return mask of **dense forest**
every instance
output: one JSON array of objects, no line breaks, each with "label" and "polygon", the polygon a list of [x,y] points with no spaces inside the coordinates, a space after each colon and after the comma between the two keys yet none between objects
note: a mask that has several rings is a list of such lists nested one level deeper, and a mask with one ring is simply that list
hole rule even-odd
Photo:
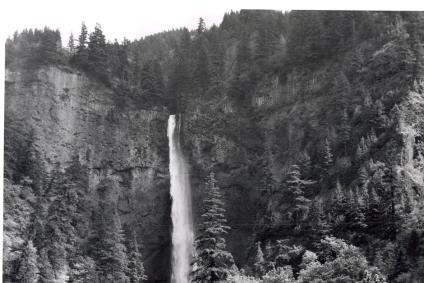
[{"label": "dense forest", "polygon": [[[294,11],[289,12],[242,10],[225,14],[220,25],[208,27],[201,17],[196,30],[178,29],[144,37],[139,40],[107,41],[99,24],[90,32],[83,22],[79,36],[71,35],[63,47],[60,32],[46,28],[18,32],[6,41],[6,72],[19,73],[29,90],[48,87],[39,82],[38,71],[56,68],[66,73],[74,73],[109,90],[120,109],[131,108],[181,114],[183,145],[190,167],[194,203],[195,235],[192,282],[375,282],[424,282],[424,107],[423,86],[424,54],[424,12]],[[135,227],[135,221],[119,208],[117,197],[108,193],[106,181],[96,188],[96,197],[91,197],[92,168],[80,160],[96,158],[75,151],[66,164],[55,164],[41,148],[39,133],[30,126],[38,121],[17,119],[16,110],[6,110],[5,124],[4,241],[3,281],[9,282],[168,282],[170,275],[155,274],[157,264],[169,271],[169,258],[159,262],[144,256],[151,226]],[[6,80],[6,109],[8,98],[17,86]],[[152,130],[148,135],[161,142],[164,137]],[[107,118],[111,124],[120,119],[111,114]],[[169,211],[168,203],[158,205],[160,210]]]}]

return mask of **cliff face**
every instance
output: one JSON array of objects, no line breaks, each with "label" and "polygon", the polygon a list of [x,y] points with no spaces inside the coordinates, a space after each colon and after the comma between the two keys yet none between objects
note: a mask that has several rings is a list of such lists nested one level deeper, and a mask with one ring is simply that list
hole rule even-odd
[{"label": "cliff face", "polygon": [[[343,186],[342,195],[352,203],[356,201],[357,196],[368,198],[380,169],[395,180],[387,193],[393,195],[392,204],[397,214],[409,207],[419,207],[424,195],[423,178],[424,174],[422,141],[423,129],[422,104],[423,100],[422,87],[418,81],[413,88],[405,87],[405,82],[396,75],[383,77],[378,80],[369,80],[376,71],[367,61],[364,73],[349,77],[351,87],[344,88],[337,84],[344,79],[337,76],[338,72],[352,73],[352,69],[329,63],[313,70],[294,70],[286,75],[284,80],[276,75],[266,75],[256,82],[246,107],[241,109],[234,104],[225,92],[215,96],[201,96],[192,101],[186,108],[184,127],[185,150],[190,159],[195,215],[200,215],[204,189],[204,179],[210,171],[214,171],[224,195],[229,223],[232,228],[227,238],[227,245],[240,267],[246,264],[255,242],[265,242],[280,239],[289,239],[296,244],[305,241],[307,234],[297,235],[293,226],[284,225],[291,203],[290,199],[282,197],[286,192],[284,181],[293,163],[303,167],[304,155],[308,155],[308,177],[315,182],[307,192],[306,197],[323,206],[323,211],[329,211],[336,202],[337,186]],[[332,158],[328,176],[323,178],[321,168],[322,154],[327,140]],[[370,180],[366,185],[361,183],[360,170],[366,171]],[[338,235],[359,244],[344,230]],[[367,145],[364,152],[358,153],[362,138]],[[370,61],[376,60],[382,50],[375,52]],[[379,192],[378,200],[383,202],[385,193]],[[352,63],[347,55],[346,67]],[[375,240],[366,236],[370,242]]]},{"label": "cliff face", "polygon": [[[38,160],[47,174],[54,174],[55,170],[62,171],[71,165],[76,158],[84,176],[71,176],[83,180],[92,211],[96,210],[100,201],[110,200],[119,213],[123,227],[135,231],[139,242],[144,244],[142,250],[145,260],[145,266],[151,280],[168,280],[170,251],[170,208],[168,162],[168,149],[166,133],[168,113],[160,109],[142,109],[143,105],[139,105],[74,71],[53,67],[41,69],[34,73],[6,71],[6,87],[5,110],[6,119],[19,123],[19,131],[24,136],[31,136],[33,149],[37,152]],[[14,143],[15,136],[5,134],[6,143]],[[89,235],[91,229],[87,226],[81,235]]]}]

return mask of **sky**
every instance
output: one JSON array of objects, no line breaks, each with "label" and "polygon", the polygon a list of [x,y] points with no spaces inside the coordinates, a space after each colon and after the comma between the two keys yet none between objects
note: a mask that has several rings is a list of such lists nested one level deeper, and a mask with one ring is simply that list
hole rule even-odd
[{"label": "sky", "polygon": [[14,31],[26,28],[42,28],[46,26],[60,30],[62,34],[62,41],[66,43],[71,31],[77,37],[83,20],[87,24],[89,31],[93,30],[96,23],[100,23],[107,39],[113,41],[116,37],[120,42],[124,37],[131,40],[173,28],[186,27],[193,29],[197,26],[199,17],[203,17],[208,27],[220,23],[225,12],[247,8],[275,9],[285,11],[293,9],[383,9],[387,10],[412,9],[424,9],[424,5],[417,4],[412,1],[380,1],[358,0],[343,4],[338,2],[348,2],[342,1],[318,0],[314,1],[308,0],[287,1],[281,0],[176,0],[112,0],[1,0],[2,20],[2,26],[5,36],[11,36]]}]

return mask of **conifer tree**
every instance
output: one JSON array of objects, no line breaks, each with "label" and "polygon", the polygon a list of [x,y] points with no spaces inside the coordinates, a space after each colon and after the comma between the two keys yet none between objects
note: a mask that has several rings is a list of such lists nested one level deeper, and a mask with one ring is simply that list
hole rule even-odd
[{"label": "conifer tree", "polygon": [[54,271],[50,262],[50,260],[47,253],[45,249],[44,248],[40,250],[40,254],[38,262],[40,264],[38,265],[39,271],[39,281],[37,282],[44,283],[49,283],[53,281],[55,276]]},{"label": "conifer tree", "polygon": [[321,152],[321,162],[320,167],[325,176],[329,176],[330,168],[332,167],[333,163],[333,155],[331,151],[330,141],[327,139],[326,138]]},{"label": "conifer tree", "polygon": [[124,242],[124,237],[119,217],[116,212],[105,208],[105,204],[102,202],[100,210],[97,214],[94,222],[95,228],[90,238],[90,255],[96,262],[97,266],[98,276],[101,282],[128,282],[129,279],[127,275],[128,271],[127,268],[128,264],[127,251]]},{"label": "conifer tree", "polygon": [[26,244],[22,252],[20,263],[18,269],[18,273],[16,277],[18,280],[18,282],[27,283],[32,283],[37,281],[38,277],[38,273],[39,271],[37,265],[37,251],[33,244],[33,243],[30,239]]},{"label": "conifer tree", "polygon": [[192,44],[190,34],[187,29],[183,29],[181,37],[178,45],[175,52],[175,57],[172,68],[169,78],[167,86],[167,96],[170,101],[172,107],[177,108],[180,112],[184,106],[189,100],[188,93],[191,87],[191,73],[190,71],[192,63],[191,54]]},{"label": "conifer tree", "polygon": [[155,93],[160,96],[161,96],[164,94],[165,90],[162,67],[158,61],[159,60],[154,60],[153,62],[152,71],[154,76],[155,88]]},{"label": "conifer tree", "polygon": [[84,51],[86,49],[88,40],[88,33],[87,28],[84,22],[82,22],[80,34],[78,40],[78,44],[77,51],[80,52]]},{"label": "conifer tree", "polygon": [[75,54],[71,59],[71,63],[73,63],[77,66],[84,69],[87,67],[88,53],[87,47],[88,37],[88,33],[87,28],[84,22],[82,22],[80,34],[78,38],[78,45],[77,45]]},{"label": "conifer tree", "polygon": [[292,208],[290,212],[289,212],[294,225],[298,228],[300,224],[305,218],[308,214],[310,201],[305,195],[305,190],[314,183],[311,181],[302,179],[300,170],[298,165],[292,165],[288,174],[286,181],[285,180],[287,191],[288,191]]},{"label": "conifer tree", "polygon": [[249,102],[248,97],[249,92],[251,91],[250,86],[252,82],[250,75],[252,58],[251,57],[251,52],[249,46],[249,36],[247,32],[243,32],[240,42],[238,43],[235,64],[233,76],[228,93],[231,100],[238,105],[243,106],[244,104]]},{"label": "conifer tree", "polygon": [[344,109],[342,116],[341,122],[340,135],[340,141],[342,144],[344,148],[344,152],[345,156],[347,154],[347,150],[350,142],[351,128],[348,116],[346,109]]},{"label": "conifer tree", "polygon": [[226,249],[226,245],[224,236],[230,228],[226,224],[224,204],[222,200],[222,196],[220,190],[216,185],[216,181],[213,171],[209,176],[206,185],[206,195],[204,201],[204,212],[201,217],[203,222],[200,225],[199,234],[195,241],[196,253],[193,260],[192,282],[220,282],[225,281],[232,272],[234,261],[232,256]]},{"label": "conifer tree", "polygon": [[147,276],[146,276],[144,267],[142,255],[140,251],[139,245],[137,241],[135,231],[133,231],[132,235],[129,236],[127,241],[128,253],[128,275],[130,283],[138,283],[147,280]]},{"label": "conifer tree", "polygon": [[69,283],[76,283],[95,282],[99,282],[96,272],[96,265],[94,260],[88,256],[84,256],[79,251],[72,259],[70,263],[71,268],[69,276]]},{"label": "conifer tree", "polygon": [[361,139],[357,147],[357,149],[355,155],[356,160],[359,161],[368,151],[368,147],[366,142],[364,138],[365,137],[361,137]]},{"label": "conifer tree", "polygon": [[219,89],[223,86],[223,82],[224,64],[224,47],[223,43],[222,36],[219,29],[214,25],[210,30],[209,40],[210,65],[209,63],[210,69],[210,78],[211,86],[214,87],[218,94],[220,92]]},{"label": "conifer tree", "polygon": [[68,41],[68,47],[70,55],[74,55],[75,51],[75,42],[74,38],[73,33],[71,33]]},{"label": "conifer tree", "polygon": [[259,242],[258,241],[255,245],[255,251],[253,267],[254,267],[254,272],[256,277],[261,277],[265,272],[265,262],[264,255],[261,248],[261,243]]},{"label": "conifer tree", "polygon": [[203,18],[199,18],[199,21],[197,31],[198,35],[202,34],[206,29],[206,25],[204,20]]},{"label": "conifer tree", "polygon": [[99,79],[106,83],[106,74],[106,63],[107,61],[105,35],[104,37],[102,29],[99,24],[96,24],[94,31],[90,35],[88,45],[88,66],[89,70],[95,73]]},{"label": "conifer tree", "polygon": [[58,62],[59,58],[60,55],[58,51],[59,49],[58,43],[60,42],[60,34],[58,31],[56,32],[47,28],[45,28],[42,33],[41,36],[41,40],[39,49],[40,53],[39,55],[40,57],[40,62],[43,64],[53,64]]},{"label": "conifer tree", "polygon": [[195,79],[200,89],[205,90],[208,86],[210,78],[209,69],[209,58],[207,49],[206,45],[206,41],[207,40],[202,37],[198,40],[197,56],[195,70]]}]

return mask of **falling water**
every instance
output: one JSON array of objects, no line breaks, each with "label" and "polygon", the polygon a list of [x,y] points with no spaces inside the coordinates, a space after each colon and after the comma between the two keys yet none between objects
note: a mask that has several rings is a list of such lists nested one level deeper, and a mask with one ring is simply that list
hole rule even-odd
[{"label": "falling water", "polygon": [[171,281],[174,283],[185,283],[189,282],[190,270],[190,264],[193,246],[193,241],[191,205],[191,195],[187,169],[180,146],[179,135],[179,131],[180,127],[175,115],[170,115],[168,122],[168,136],[169,142],[170,164],[171,187],[170,190],[172,201],[172,205],[171,214],[173,226],[172,239],[172,277]]}]

